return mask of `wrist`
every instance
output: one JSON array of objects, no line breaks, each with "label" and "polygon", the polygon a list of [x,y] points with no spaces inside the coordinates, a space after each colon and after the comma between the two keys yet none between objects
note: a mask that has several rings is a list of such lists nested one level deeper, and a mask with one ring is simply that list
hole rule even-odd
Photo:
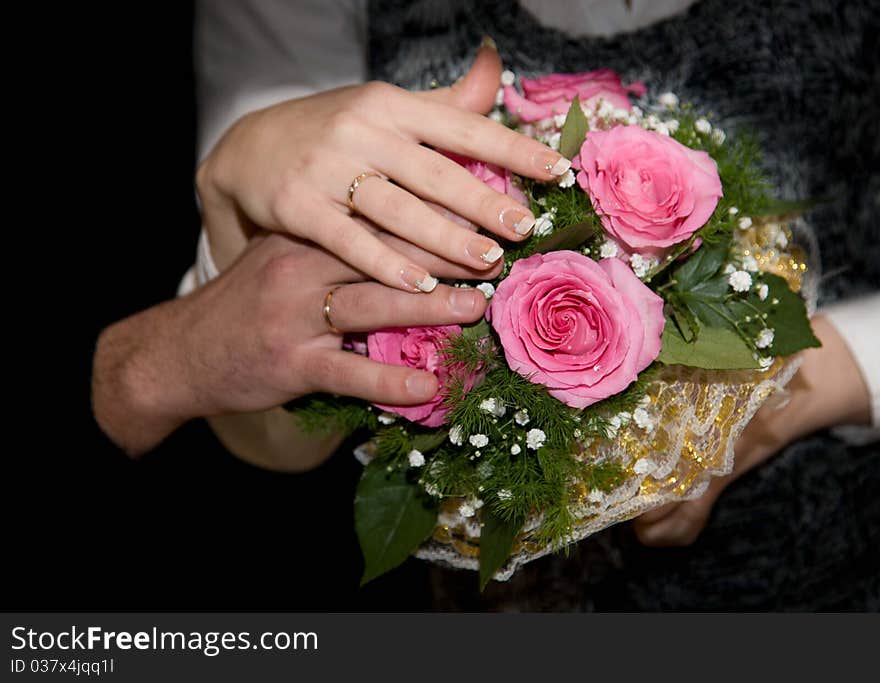
[{"label": "wrist", "polygon": [[175,302],[168,302],[111,325],[99,335],[94,358],[92,380],[92,400],[94,416],[102,430],[128,454],[135,456],[150,450],[185,422],[198,415],[197,402],[186,380],[188,375],[180,345],[172,342],[174,335],[169,333],[177,319]]}]

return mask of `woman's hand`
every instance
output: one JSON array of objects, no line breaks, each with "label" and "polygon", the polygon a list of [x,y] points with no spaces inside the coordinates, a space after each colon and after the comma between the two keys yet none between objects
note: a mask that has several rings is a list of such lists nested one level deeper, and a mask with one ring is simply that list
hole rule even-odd
[{"label": "woman's hand", "polygon": [[726,487],[746,472],[764,462],[791,442],[817,430],[843,424],[868,424],[870,420],[870,398],[867,386],[847,346],[834,327],[819,315],[812,320],[813,329],[823,346],[805,351],[802,365],[788,386],[790,401],[780,409],[768,404],[761,408],[746,428],[736,444],[734,469],[729,475],[712,479],[707,490],[700,498],[679,503],[671,503],[645,513],[633,520],[633,527],[640,542],[652,546],[681,546],[693,543],[705,526],[715,503]]},{"label": "woman's hand", "polygon": [[343,88],[284,103],[246,115],[229,130],[197,172],[198,191],[215,261],[222,271],[242,250],[258,226],[315,242],[367,276],[389,286],[411,292],[430,291],[436,284],[435,275],[352,219],[348,204],[350,183],[362,173],[375,173],[388,178],[364,176],[352,198],[360,215],[402,239],[445,260],[477,272],[486,271],[499,263],[503,252],[496,240],[468,231],[425,203],[433,202],[506,240],[521,240],[533,229],[534,215],[514,199],[493,190],[432,147],[495,163],[522,175],[549,181],[567,171],[570,163],[553,150],[478,114],[491,108],[499,83],[501,64],[495,49],[482,47],[469,74],[452,87],[414,94],[381,82]]}]

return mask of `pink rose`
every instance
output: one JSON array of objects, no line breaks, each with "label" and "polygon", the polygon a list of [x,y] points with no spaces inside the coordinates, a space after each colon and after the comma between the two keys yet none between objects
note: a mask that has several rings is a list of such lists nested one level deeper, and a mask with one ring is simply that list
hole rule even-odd
[{"label": "pink rose", "polygon": [[504,91],[504,103],[508,110],[522,122],[531,122],[567,113],[576,95],[583,106],[594,107],[601,98],[617,108],[628,110],[632,107],[627,93],[643,96],[647,91],[643,83],[637,82],[624,86],[619,75],[611,69],[602,69],[575,74],[553,74],[535,79],[522,79],[523,97],[513,86],[505,86]]},{"label": "pink rose", "polygon": [[635,126],[618,126],[606,131],[598,130],[588,132],[580,152],[577,182],[590,196],[606,230],[631,250],[667,247],[687,239],[708,221],[723,193],[716,164],[706,152],[690,149],[670,137]]},{"label": "pink rose", "polygon": [[[443,423],[448,410],[443,404],[444,394],[443,389],[450,374],[450,369],[444,364],[444,360],[440,352],[448,337],[461,334],[461,329],[457,324],[449,326],[398,328],[381,330],[370,333],[367,338],[368,355],[372,359],[386,364],[409,367],[432,372],[439,378],[440,390],[428,403],[411,406],[394,406],[375,404],[379,408],[399,415],[414,422],[431,427],[437,427]],[[468,389],[472,387],[476,378],[472,378],[465,384]]]},{"label": "pink rose", "polygon": [[515,262],[508,276],[498,285],[487,315],[499,335],[509,367],[533,382],[546,386],[552,396],[572,407],[582,408],[622,391],[659,355],[664,324],[663,300],[642,283],[624,263],[617,259],[605,259],[598,263],[572,250],[535,255]]},{"label": "pink rose", "polygon": [[444,155],[461,165],[473,175],[498,192],[510,196],[518,202],[527,206],[528,200],[525,195],[513,182],[513,176],[510,171],[497,165],[476,160],[469,157],[446,151],[442,151]]}]

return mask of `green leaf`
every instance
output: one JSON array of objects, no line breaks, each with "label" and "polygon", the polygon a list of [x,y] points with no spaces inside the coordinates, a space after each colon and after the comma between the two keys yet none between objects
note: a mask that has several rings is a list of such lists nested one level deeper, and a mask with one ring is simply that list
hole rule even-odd
[{"label": "green leaf", "polygon": [[595,234],[596,230],[593,225],[586,223],[577,223],[557,230],[547,237],[538,242],[534,251],[536,253],[547,253],[552,251],[571,250],[575,250],[582,245]]},{"label": "green leaf", "polygon": [[774,343],[765,351],[770,356],[787,356],[809,347],[818,347],[822,344],[815,336],[810,325],[804,301],[799,295],[791,290],[784,278],[772,274],[764,273],[760,278],[768,287],[768,294],[765,300],[760,300],[753,289],[744,301],[733,301],[729,306],[732,313],[740,319],[750,314],[755,317],[755,309],[767,314],[767,318],[754,328],[756,334],[764,325],[774,329]]},{"label": "green leaf", "polygon": [[727,310],[726,299],[730,292],[727,276],[722,275],[698,283],[687,291],[677,291],[678,298],[698,320],[706,326],[734,328],[728,320],[735,317]]},{"label": "green leaf", "polygon": [[573,158],[579,151],[585,139],[589,126],[588,121],[581,108],[579,99],[576,95],[568,111],[561,133],[559,150],[562,155],[568,159]]},{"label": "green leaf", "polygon": [[512,520],[506,520],[492,512],[487,505],[480,510],[482,525],[480,536],[479,577],[480,590],[482,591],[495,574],[504,564],[510,555],[516,536],[522,527],[522,521]]},{"label": "green leaf", "polygon": [[414,434],[411,439],[411,447],[425,454],[434,450],[443,443],[448,433],[446,429],[439,430],[425,433]]},{"label": "green leaf", "polygon": [[710,327],[701,328],[696,339],[691,342],[686,341],[673,322],[668,319],[662,335],[662,348],[657,360],[668,365],[675,364],[710,369],[742,369],[759,367],[752,352],[740,336],[728,328]]},{"label": "green leaf", "polygon": [[488,322],[482,317],[479,321],[469,326],[464,326],[462,329],[462,335],[467,339],[480,339],[490,335],[490,328]]},{"label": "green leaf", "polygon": [[710,278],[715,275],[725,262],[728,254],[728,243],[722,243],[715,245],[704,245],[693,254],[680,266],[674,272],[673,279],[677,282],[676,287],[679,291],[686,292],[694,287],[699,283]]},{"label": "green leaf", "polygon": [[403,470],[387,471],[385,467],[375,461],[365,468],[358,486],[354,504],[355,526],[365,562],[365,568],[361,581],[362,585],[398,566],[427,539],[435,526],[438,513],[437,507],[428,505],[425,497],[417,483],[408,481]]}]

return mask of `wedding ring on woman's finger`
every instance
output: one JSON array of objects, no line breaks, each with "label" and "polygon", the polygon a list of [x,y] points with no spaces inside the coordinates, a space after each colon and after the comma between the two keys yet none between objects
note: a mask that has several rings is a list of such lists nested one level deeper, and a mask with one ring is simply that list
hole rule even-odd
[{"label": "wedding ring on woman's finger", "polygon": [[343,331],[339,329],[333,324],[331,316],[331,304],[334,293],[339,289],[339,285],[330,289],[325,296],[323,304],[323,316],[326,324],[330,332],[337,335],[344,335]]},{"label": "wedding ring on woman's finger", "polygon": [[347,202],[352,213],[359,213],[354,203],[354,198],[355,192],[358,188],[367,178],[374,177],[384,180],[387,179],[382,174],[375,172],[363,172],[354,178],[348,189],[348,197]]}]

